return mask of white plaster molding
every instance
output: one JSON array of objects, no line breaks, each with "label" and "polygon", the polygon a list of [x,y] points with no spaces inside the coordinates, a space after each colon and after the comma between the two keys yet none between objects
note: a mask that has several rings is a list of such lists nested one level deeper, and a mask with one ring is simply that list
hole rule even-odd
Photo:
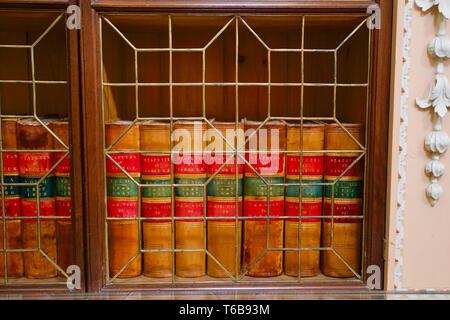
[{"label": "white plaster molding", "polygon": [[425,148],[431,155],[432,160],[428,162],[425,168],[425,173],[430,177],[430,183],[426,189],[426,194],[432,206],[435,206],[444,192],[443,187],[439,184],[439,180],[444,174],[445,170],[445,166],[441,163],[440,159],[447,151],[450,146],[450,137],[443,131],[442,124],[442,120],[447,114],[450,103],[450,85],[445,73],[444,61],[450,57],[450,39],[447,35],[447,19],[450,18],[450,0],[416,0],[416,3],[424,12],[437,5],[438,23],[438,28],[436,36],[432,41],[428,47],[428,51],[433,58],[437,60],[435,80],[431,83],[429,95],[426,99],[416,99],[416,103],[418,107],[425,110],[430,109],[432,110],[433,131],[425,138]]},{"label": "white plaster molding", "polygon": [[403,290],[402,285],[403,255],[404,224],[404,220],[406,205],[406,171],[408,147],[407,140],[407,133],[409,121],[408,115],[410,92],[409,88],[410,70],[411,65],[410,58],[410,47],[412,36],[412,11],[415,0],[406,0],[403,21],[404,26],[403,35],[403,50],[402,81],[401,86],[402,90],[400,106],[399,146],[399,162],[398,166],[399,170],[397,197],[396,226],[395,249],[395,257],[394,290]]},{"label": "white plaster molding", "polygon": [[442,14],[445,18],[450,19],[450,1],[448,0],[416,0],[417,5],[425,12],[429,10],[431,8],[435,6],[437,6],[438,9],[440,14]]}]

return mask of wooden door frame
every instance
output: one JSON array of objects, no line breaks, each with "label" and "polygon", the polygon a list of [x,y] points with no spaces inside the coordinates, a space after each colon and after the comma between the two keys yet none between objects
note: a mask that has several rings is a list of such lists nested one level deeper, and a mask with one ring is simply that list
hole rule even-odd
[{"label": "wooden door frame", "polygon": [[[86,253],[84,249],[85,245],[84,209],[83,188],[84,181],[83,170],[82,121],[81,92],[80,65],[79,61],[80,51],[79,33],[78,30],[66,30],[67,62],[67,93],[69,105],[69,135],[71,167],[72,212],[74,251],[75,264],[81,268],[81,289],[77,292],[83,292],[86,290],[85,267],[85,257]],[[44,0],[22,0],[8,1],[0,3],[0,8],[6,10],[46,11],[53,10],[63,12],[67,6],[74,4],[78,6],[78,0],[58,0],[54,1]],[[32,292],[59,293],[69,293],[70,291],[65,285],[43,284],[29,284],[25,285],[14,285],[0,286],[0,293]]]},{"label": "wooden door frame", "polygon": [[[251,13],[365,13],[369,5],[378,3],[382,13],[382,28],[373,32],[372,61],[373,66],[370,93],[371,108],[369,116],[371,120],[368,130],[368,137],[367,180],[366,209],[365,240],[366,250],[363,259],[365,266],[376,265],[380,267],[383,275],[384,263],[384,241],[386,220],[388,159],[390,73],[393,2],[388,0],[368,1],[278,1],[274,2],[266,1],[209,1],[205,0],[187,1],[167,0],[163,1],[131,0],[124,2],[109,0],[98,0],[81,2],[82,16],[81,41],[82,107],[82,122],[84,126],[83,144],[84,148],[84,174],[86,178],[84,187],[86,216],[86,285],[88,291],[97,292],[104,290],[158,290],[162,287],[144,286],[125,286],[117,285],[105,287],[105,222],[106,206],[104,185],[103,122],[101,108],[101,95],[98,30],[99,12],[111,11],[130,12],[137,11],[141,12],[224,13],[236,14]],[[366,289],[365,285],[353,285],[343,282],[330,287],[320,284],[314,287],[298,285],[286,286],[280,285],[280,288],[313,289]],[[190,285],[165,288],[169,290],[202,289],[208,288]],[[221,288],[239,289],[244,286],[231,286]]]}]

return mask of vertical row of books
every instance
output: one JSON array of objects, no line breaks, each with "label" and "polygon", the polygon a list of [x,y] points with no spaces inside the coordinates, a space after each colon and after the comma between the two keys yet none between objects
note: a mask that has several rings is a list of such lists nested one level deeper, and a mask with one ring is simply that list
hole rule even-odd
[{"label": "vertical row of books", "polygon": [[49,119],[37,120],[28,118],[24,119],[4,118],[1,123],[2,157],[2,173],[0,235],[0,277],[44,279],[52,278],[62,274],[61,270],[65,272],[68,266],[73,264],[73,239],[71,219],[70,157],[66,148],[55,137],[56,135],[67,147],[69,143],[69,130],[67,121],[59,119]]},{"label": "vertical row of books", "polygon": [[175,276],[182,278],[196,278],[208,275],[215,278],[271,277],[280,275],[310,277],[322,274],[332,277],[352,277],[360,272],[363,207],[363,184],[364,162],[362,158],[363,128],[356,124],[327,124],[317,123],[291,124],[282,121],[254,122],[245,120],[239,123],[177,121],[171,124],[151,121],[135,123],[116,121],[106,123],[107,222],[109,277],[129,278],[142,275],[153,278],[164,278]]}]

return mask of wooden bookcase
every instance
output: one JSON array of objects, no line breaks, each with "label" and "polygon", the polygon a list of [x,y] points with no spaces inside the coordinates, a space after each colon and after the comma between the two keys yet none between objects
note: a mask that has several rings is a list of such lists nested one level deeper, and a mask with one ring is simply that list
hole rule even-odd
[{"label": "wooden bookcase", "polygon": [[[63,15],[52,37],[43,37],[48,42],[34,58],[35,76],[30,71],[31,58],[27,48],[0,48],[7,50],[21,50],[21,54],[1,53],[0,74],[1,114],[55,114],[59,117],[68,117],[70,125],[72,216],[75,262],[82,270],[82,290],[90,292],[131,290],[240,289],[366,289],[364,266],[379,265],[383,274],[387,173],[391,32],[393,4],[388,0],[366,1],[225,1],[203,0],[188,1],[112,0],[16,0],[1,2],[0,7],[0,45],[30,45],[34,36],[42,33],[58,15]],[[364,243],[360,279],[331,279],[324,277],[301,281],[284,276],[266,281],[247,279],[243,281],[156,281],[143,277],[110,282],[108,276],[106,220],[105,121],[116,119],[135,121],[137,109],[139,118],[170,120],[195,117],[235,122],[237,104],[240,118],[261,121],[270,118],[298,122],[304,120],[326,120],[365,124],[366,138],[365,144]],[[68,292],[61,276],[59,284],[52,281],[18,281],[0,286],[0,292],[36,291],[55,292]],[[67,5],[76,4],[81,8],[81,30],[68,30],[64,25]],[[367,7],[376,4],[381,8],[381,29],[366,29]],[[55,85],[38,81],[60,81]],[[33,91],[39,92],[33,104]],[[203,69],[203,52],[206,58]]]},{"label": "wooden bookcase", "polygon": [[[87,213],[87,290],[138,290],[230,288],[326,288],[365,289],[365,266],[377,265],[383,268],[384,233],[386,197],[388,130],[388,105],[392,3],[380,0],[382,29],[369,31],[365,26],[367,6],[377,4],[371,1],[141,1],[117,1],[99,0],[83,6],[82,53],[84,122],[85,126],[85,174],[88,178],[85,190]],[[239,104],[239,117],[262,121],[266,118],[299,121],[301,96],[303,101],[303,116],[305,120],[324,120],[328,117],[344,122],[363,123],[367,120],[364,241],[363,266],[360,279],[339,280],[320,277],[310,281],[285,278],[238,281],[217,281],[205,278],[184,280],[173,277],[167,281],[156,281],[143,277],[124,279],[109,278],[107,258],[106,198],[105,181],[105,159],[104,122],[111,120],[168,120],[213,118],[219,121],[235,121],[235,108]],[[335,57],[339,63],[334,70]]]},{"label": "wooden bookcase", "polygon": [[[14,116],[39,120],[49,117],[68,120],[69,124],[68,149],[64,149],[71,160],[70,180],[72,192],[71,201],[71,230],[73,246],[66,249],[71,251],[72,256],[70,264],[77,265],[84,269],[84,243],[82,177],[81,116],[80,83],[78,31],[66,29],[66,9],[68,5],[76,4],[76,1],[3,1],[0,5],[0,39],[1,63],[0,98],[2,120],[6,120]],[[69,292],[66,285],[66,276],[61,271],[67,272],[59,266],[58,261],[52,260],[54,265],[58,265],[58,276],[46,279],[16,278],[1,278],[0,292],[22,292],[27,291],[50,292]],[[81,272],[82,291],[85,287],[84,272]],[[45,248],[41,246],[40,251],[47,253]],[[17,248],[21,249],[37,249],[35,248]],[[50,138],[50,130],[46,133]]]}]

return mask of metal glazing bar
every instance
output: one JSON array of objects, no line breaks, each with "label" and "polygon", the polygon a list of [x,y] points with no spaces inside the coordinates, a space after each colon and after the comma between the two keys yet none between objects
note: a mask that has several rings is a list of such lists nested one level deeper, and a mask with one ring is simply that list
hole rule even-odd
[{"label": "metal glazing bar", "polygon": [[[0,83],[11,84],[31,84],[34,82],[31,80],[0,80]],[[67,81],[59,81],[41,80],[35,80],[35,83],[38,84],[62,84],[66,85],[67,83]]]},{"label": "metal glazing bar", "polygon": [[[301,57],[301,79],[302,87],[301,85],[300,110],[300,150],[303,151],[304,149],[303,139],[304,131],[303,133],[304,113],[304,85],[305,81],[304,66],[304,51],[305,25],[306,19],[304,15],[302,18],[301,39],[301,50],[302,48]],[[297,242],[300,249],[302,246],[302,226],[303,204],[303,189],[301,185],[299,188],[299,210],[298,235]],[[299,181],[302,182],[303,180],[303,162],[304,158],[303,156],[303,152],[300,153],[299,172]],[[298,254],[298,280],[300,283],[302,279],[301,272],[302,272],[301,263],[302,261],[300,251]]]},{"label": "metal glazing bar", "polygon": [[35,41],[31,46],[32,51],[36,45],[42,40],[59,21],[65,14],[65,12],[63,12],[49,25],[46,29]]},{"label": "metal glazing bar", "polygon": [[[239,85],[238,87],[239,79],[239,21],[237,17],[234,17],[235,27],[235,62],[234,60],[235,75],[235,139],[234,137],[235,143],[234,147],[235,155],[235,263],[234,278],[237,283],[241,271],[239,255],[241,245],[239,242],[239,216],[244,214],[243,212],[239,212],[239,160],[238,162],[239,156],[238,150],[239,148],[238,141],[239,118]],[[245,174],[245,167],[243,170],[243,177]],[[241,222],[243,228],[246,226]],[[242,202],[244,202],[244,197],[242,197]]]},{"label": "metal glazing bar", "polygon": [[[101,90],[101,108],[103,123],[105,124],[106,121],[105,116],[105,95],[104,91],[105,87],[104,82],[104,75],[105,69],[103,55],[103,27],[102,18],[103,17],[99,16],[98,26],[99,30],[99,37],[100,41],[99,46],[100,60],[101,68],[100,72]],[[104,231],[105,235],[104,239],[105,253],[105,261],[104,261],[106,272],[106,279],[108,283],[110,278],[109,257],[109,244],[108,225],[107,220],[108,216],[108,212],[106,212],[104,224]],[[106,157],[104,155],[104,164],[103,168],[104,172],[104,185],[103,187],[105,191],[104,208],[107,208],[107,196],[106,192],[107,188]],[[102,135],[103,141],[103,149],[106,150],[106,140],[105,125],[103,125]]]},{"label": "metal glazing bar", "polygon": [[[5,196],[4,173],[4,165],[3,152],[0,152],[0,164],[1,192],[2,220],[2,228],[3,236],[2,234],[3,248],[4,276],[3,281],[6,286],[8,283],[8,254],[6,254],[7,247],[7,236],[6,213],[6,203]],[[0,146],[3,146],[3,123],[0,118]],[[0,103],[0,115],[1,113],[1,101]]]},{"label": "metal glazing bar", "polygon": [[255,37],[265,48],[266,50],[270,51],[270,49],[269,47],[261,38],[248,24],[240,15],[239,18],[239,19]]},{"label": "metal glazing bar", "polygon": [[10,45],[0,44],[0,48],[15,49],[29,49],[33,46],[31,45]]},{"label": "metal glazing bar", "polygon": [[[367,152],[364,147],[364,150],[302,150],[304,151],[298,150],[299,151],[292,150],[286,151],[288,150],[280,150],[276,153],[283,154],[299,154],[303,153],[320,154],[329,154],[334,153],[332,154],[351,153],[359,154]],[[147,153],[152,153],[164,155],[177,154],[179,153],[176,151],[150,150],[142,150],[138,151],[132,153],[140,153],[138,154]],[[211,154],[215,152],[220,152],[224,154],[234,154],[236,151],[224,150],[219,151],[192,151],[190,154],[194,155]],[[239,156],[242,157],[242,154],[257,154],[264,153],[264,151],[248,150],[244,151],[239,151]],[[107,155],[129,153],[131,150],[115,150],[106,152]],[[9,150],[2,150],[5,151],[11,151]]]},{"label": "metal glazing bar", "polygon": [[[105,146],[105,152],[106,152],[110,151],[121,138],[125,136],[132,127],[137,123],[137,119],[133,119],[135,120],[131,121],[125,130],[122,131],[113,141],[107,148]],[[130,152],[129,150],[128,152]],[[105,142],[106,144],[106,141]]]},{"label": "metal glazing bar", "polygon": [[[119,29],[111,22],[110,21],[109,19],[104,16],[103,15],[103,20],[107,22],[114,31],[116,31],[119,36],[134,50],[138,50],[137,49]],[[101,44],[102,46],[102,43]]]},{"label": "metal glazing bar", "polygon": [[[369,29],[368,32],[368,54],[367,77],[367,82],[369,85],[366,90],[365,123],[365,140],[367,148],[371,146],[366,142],[370,140],[369,139],[368,129],[369,127],[369,114],[371,91],[370,91],[372,60],[371,52],[372,50],[372,34],[373,30]],[[363,218],[362,225],[362,236],[361,257],[365,256],[364,255],[366,242],[365,238],[366,232],[366,228],[367,220]],[[366,156],[364,159],[364,193],[363,191],[364,198],[367,193],[368,187],[367,179],[368,173],[367,174],[368,163],[368,159]],[[361,268],[361,275],[365,276],[365,271],[367,268],[365,259],[362,259]],[[363,200],[363,214],[365,215],[367,208],[367,201]]]},{"label": "metal glazing bar", "polygon": [[368,18],[367,18],[363,20],[350,34],[340,43],[336,49],[336,51],[340,51],[338,50],[343,47],[347,42],[349,40],[358,32],[360,28],[366,24],[367,24],[367,22]]},{"label": "metal glazing bar", "polygon": [[[139,218],[133,217],[126,218],[118,217],[107,217],[106,219],[109,221],[139,221],[137,220],[144,221],[161,221],[168,220],[167,217],[143,217]],[[206,220],[228,220],[231,218],[228,216],[217,216],[212,217],[206,217]],[[364,219],[364,216],[343,216],[338,218],[344,220],[357,219]],[[248,216],[238,218],[241,220],[260,220],[265,218],[260,217]],[[174,220],[199,220],[199,217],[174,217]],[[278,219],[285,219],[292,218],[292,216],[287,216],[269,216],[269,218]],[[308,216],[308,218],[315,219],[323,218],[327,218],[328,216],[321,215],[323,216]],[[28,219],[31,217],[20,217],[20,219]],[[53,217],[45,217],[47,220]],[[45,220],[44,217],[41,219]],[[6,219],[11,219],[10,217]]]},{"label": "metal glazing bar", "polygon": [[[176,266],[175,253],[176,245],[175,238],[176,234],[175,223],[175,190],[174,183],[175,185],[174,176],[174,164],[172,160],[171,162],[171,195],[171,238],[172,260],[172,268],[171,281],[173,285],[176,281]],[[170,14],[168,17],[169,47],[169,91],[170,123],[170,132],[172,136],[174,130],[173,107],[173,45],[172,22],[172,18]],[[173,142],[170,138],[170,150],[173,151]]]},{"label": "metal glazing bar", "polygon": [[[215,87],[213,86],[226,87],[233,87],[237,85],[241,87],[266,87],[270,86],[277,87],[327,87],[366,87],[369,85],[366,83],[306,83],[286,82],[288,83],[280,82],[237,82],[239,83],[231,82],[208,82],[180,82],[172,83],[172,87],[196,87],[207,86]],[[103,86],[110,87],[132,87],[136,86],[141,87],[169,87],[171,83],[163,82],[141,82],[137,83],[125,82],[106,82]]]}]

